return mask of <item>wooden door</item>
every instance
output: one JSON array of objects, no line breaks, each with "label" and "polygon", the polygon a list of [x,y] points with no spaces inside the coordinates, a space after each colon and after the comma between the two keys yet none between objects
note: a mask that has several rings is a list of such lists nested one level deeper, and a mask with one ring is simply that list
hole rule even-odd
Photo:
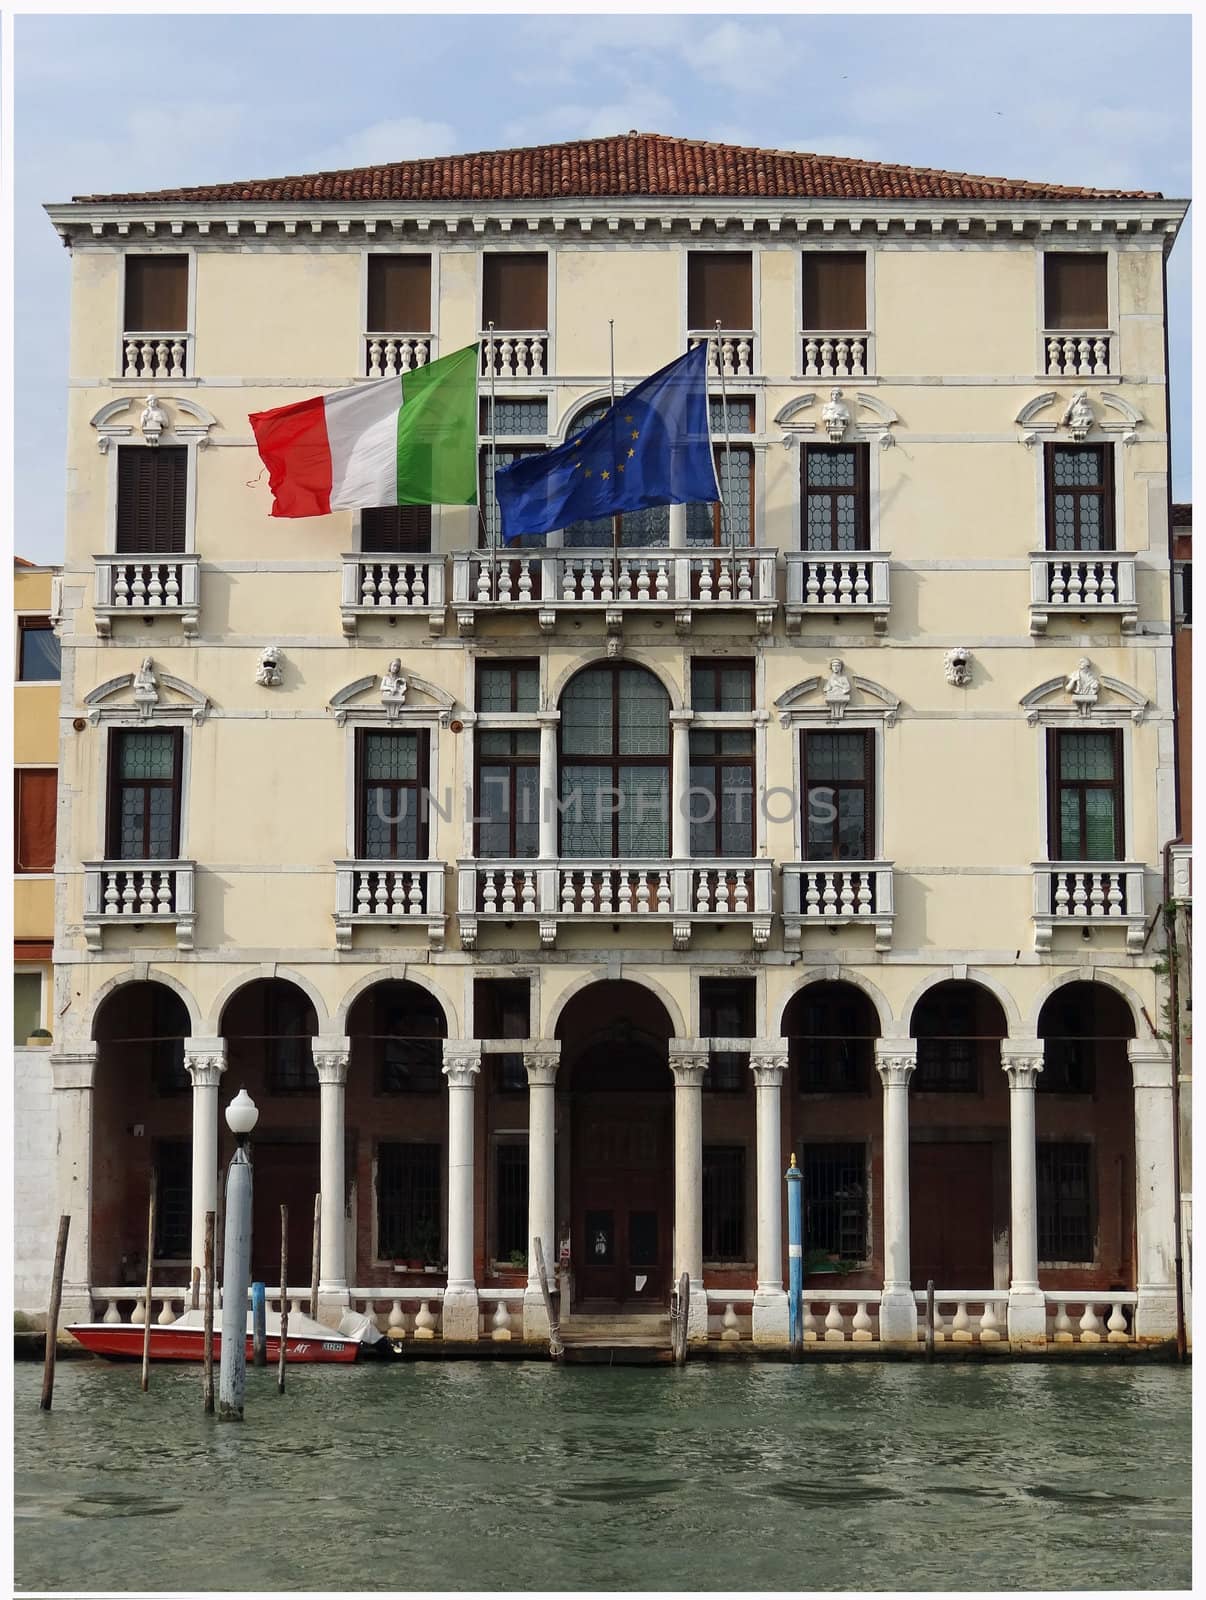
[{"label": "wooden door", "polygon": [[307,1285],[311,1282],[314,1197],[319,1185],[319,1148],[317,1143],[258,1143],[253,1140],[251,1147],[253,1166],[253,1186],[252,1279],[280,1288],[280,1205],[288,1205],[288,1276],[290,1287]]},{"label": "wooden door", "polygon": [[662,1307],[668,1294],[671,1269],[672,1183],[672,1145],[670,1139],[670,1109],[661,1095],[608,1093],[582,1096],[574,1105],[574,1146],[573,1263],[577,1302],[595,1304]]},{"label": "wooden door", "polygon": [[993,1288],[993,1229],[992,1146],[985,1142],[951,1143],[912,1142],[910,1149],[911,1278],[915,1288],[923,1288],[930,1277],[938,1290]]}]

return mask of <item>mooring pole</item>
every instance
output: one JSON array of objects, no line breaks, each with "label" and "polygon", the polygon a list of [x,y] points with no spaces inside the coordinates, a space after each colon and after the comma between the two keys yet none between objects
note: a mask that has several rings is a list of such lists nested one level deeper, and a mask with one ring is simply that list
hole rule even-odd
[{"label": "mooring pole", "polygon": [[564,1347],[560,1338],[559,1323],[554,1313],[541,1240],[537,1235],[533,1240],[534,1252],[544,1303],[549,1324],[549,1348],[550,1358],[556,1360],[564,1354]]},{"label": "mooring pole", "polygon": [[203,1409],[206,1414],[214,1414],[213,1336],[214,1327],[215,1271],[215,1212],[211,1210],[205,1213],[203,1252],[204,1274],[203,1307]]},{"label": "mooring pole", "polygon": [[926,1287],[926,1311],[925,1352],[928,1360],[933,1360],[935,1344],[935,1291],[933,1279],[928,1279]]},{"label": "mooring pole", "polygon": [[246,1338],[252,1216],[252,1168],[248,1150],[248,1138],[258,1118],[258,1110],[243,1088],[226,1111],[227,1122],[236,1138],[236,1150],[228,1168],[226,1188],[226,1214],[218,1419],[243,1421],[246,1371]]},{"label": "mooring pole", "polygon": [[792,1353],[799,1355],[803,1345],[803,1258],[802,1199],[802,1175],[796,1164],[794,1151],[785,1177],[787,1184],[789,1251],[789,1342]]},{"label": "mooring pole", "polygon": [[156,1208],[155,1175],[152,1171],[148,1205],[146,1282],[141,1377],[141,1391],[147,1392],[149,1385],[150,1340],[151,1336],[154,1244]]},{"label": "mooring pole", "polygon": [[60,1217],[55,1256],[52,1271],[51,1288],[45,1337],[44,1372],[40,1404],[40,1409],[47,1411],[51,1410],[55,1375],[58,1322],[65,1265],[65,1256],[71,1215],[64,1214]]},{"label": "mooring pole", "polygon": [[312,1252],[312,1270],[309,1314],[312,1321],[318,1318],[318,1308],[320,1273],[321,1227],[321,1191],[315,1194],[314,1205]]},{"label": "mooring pole", "polygon": [[281,1219],[281,1288],[277,1387],[279,1393],[284,1393],[285,1383],[286,1345],[288,1320],[287,1271],[288,1247],[288,1207],[283,1203],[280,1207]]},{"label": "mooring pole", "polygon": [[266,1318],[266,1285],[261,1282],[253,1282],[251,1287],[252,1299],[253,1343],[253,1364],[257,1367],[267,1367]]}]

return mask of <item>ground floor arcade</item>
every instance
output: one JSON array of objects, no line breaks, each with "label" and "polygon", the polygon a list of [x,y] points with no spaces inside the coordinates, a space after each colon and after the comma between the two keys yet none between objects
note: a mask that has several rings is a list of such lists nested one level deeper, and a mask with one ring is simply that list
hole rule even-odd
[{"label": "ground floor arcade", "polygon": [[320,1212],[320,1306],[333,1320],[350,1303],[460,1341],[504,1331],[535,1340],[548,1332],[532,1241],[541,1238],[564,1316],[664,1311],[674,1282],[689,1275],[691,1333],[777,1344],[787,1340],[786,1168],[794,1155],[802,1175],[808,1335],[912,1343],[929,1279],[950,1337],[1166,1339],[1176,1332],[1173,1089],[1168,1052],[1120,985],[1070,974],[1037,1005],[1029,1032],[1000,985],[946,969],[891,1013],[873,983],[843,969],[784,983],[783,995],[751,1002],[744,977],[705,977],[688,1012],[654,979],[583,974],[552,1007],[534,1008],[524,981],[499,977],[473,982],[460,1015],[432,983],[389,974],[358,985],[333,1032],[311,985],[279,974],[234,982],[199,1032],[200,1009],[178,981],[149,973],[109,984],[94,1008],[89,1040],[52,1054],[61,1204],[74,1215],[66,1297],[69,1315],[125,1315],[145,1280],[147,1191],[157,1193],[153,1314],[172,1316],[200,1263],[205,1211],[220,1209],[220,1173],[233,1148],[220,1108],[244,1086],[257,1105],[253,1273],[280,1283],[280,1205],[288,1205],[288,1282],[308,1285],[315,1204]]}]

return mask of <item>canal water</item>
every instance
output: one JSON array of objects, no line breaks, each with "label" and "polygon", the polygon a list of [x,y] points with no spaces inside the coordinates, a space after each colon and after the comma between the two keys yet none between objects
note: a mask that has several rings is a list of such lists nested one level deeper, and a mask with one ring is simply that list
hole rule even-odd
[{"label": "canal water", "polygon": [[358,1368],[290,1368],[283,1398],[270,1371],[250,1371],[246,1423],[222,1425],[202,1414],[200,1369],[154,1367],[149,1395],[139,1393],[137,1366],[61,1363],[52,1414],[37,1411],[40,1367],[15,1370],[15,1581],[21,1590],[841,1590],[1187,1588],[1190,1582],[1190,1373],[1166,1366],[1011,1364],[690,1365],[683,1369],[577,1368],[461,1361]]}]

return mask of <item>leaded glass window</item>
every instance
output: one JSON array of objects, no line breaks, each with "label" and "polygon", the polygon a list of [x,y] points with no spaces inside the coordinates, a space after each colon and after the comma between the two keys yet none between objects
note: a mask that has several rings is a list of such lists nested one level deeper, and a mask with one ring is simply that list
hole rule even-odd
[{"label": "leaded glass window", "polygon": [[1050,730],[1049,759],[1052,859],[1075,861],[1109,861],[1123,858],[1121,730],[1114,729],[1090,731]]},{"label": "leaded glass window", "polygon": [[714,451],[717,480],[722,496],[721,502],[689,503],[686,509],[687,541],[692,545],[734,544],[748,546],[753,543],[753,451],[747,446],[717,446]]},{"label": "leaded glass window", "polygon": [[[497,396],[494,401],[494,436],[498,438],[544,436],[548,431],[548,400],[544,398],[520,398],[508,396]],[[489,437],[491,432],[490,419],[491,404],[488,395],[481,398],[479,427],[482,437]]]},{"label": "leaded glass window", "polygon": [[753,711],[753,662],[748,660],[740,660],[694,658],[691,663],[692,709],[701,712],[740,713]]},{"label": "leaded glass window", "polygon": [[811,551],[855,551],[869,549],[869,517],[867,485],[867,465],[868,449],[867,445],[831,446],[807,445],[803,452],[803,532],[804,548]]},{"label": "leaded glass window", "polygon": [[753,784],[754,737],[752,730],[693,730],[690,734],[690,831],[692,856],[739,859],[752,857],[754,826]]},{"label": "leaded glass window", "polygon": [[171,729],[115,732],[111,749],[108,852],[111,859],[134,860],[174,859],[178,853],[183,729]]},{"label": "leaded glass window", "polygon": [[499,858],[534,857],[538,852],[540,790],[539,785],[539,730],[491,729],[483,727],[479,728],[476,744],[477,778],[477,854],[482,857]]},{"label": "leaded glass window", "polygon": [[870,730],[837,732],[805,732],[801,735],[806,812],[804,826],[805,858],[809,860],[839,859],[864,861],[873,858],[874,797],[873,792],[874,733]]},{"label": "leaded glass window", "polygon": [[[496,502],[494,474],[522,458],[542,452],[543,446],[516,446],[492,448],[489,444],[483,444],[479,451],[479,547],[501,547],[501,523]],[[545,535],[523,535],[507,548],[544,547]]]},{"label": "leaded glass window", "polygon": [[363,860],[415,860],[427,856],[427,734],[407,732],[377,733],[359,729],[357,748],[358,833],[357,854]]},{"label": "leaded glass window", "polygon": [[487,661],[481,659],[477,664],[477,711],[485,713],[537,712],[538,707],[539,668],[537,662],[524,660]]},{"label": "leaded glass window", "polygon": [[586,669],[571,681],[561,701],[561,852],[562,856],[662,856],[668,851],[670,766],[669,698],[658,680],[643,668],[606,664]]},{"label": "leaded glass window", "polygon": [[1056,551],[1104,551],[1114,549],[1112,459],[1109,447],[1048,445],[1047,450],[1047,548]]}]

